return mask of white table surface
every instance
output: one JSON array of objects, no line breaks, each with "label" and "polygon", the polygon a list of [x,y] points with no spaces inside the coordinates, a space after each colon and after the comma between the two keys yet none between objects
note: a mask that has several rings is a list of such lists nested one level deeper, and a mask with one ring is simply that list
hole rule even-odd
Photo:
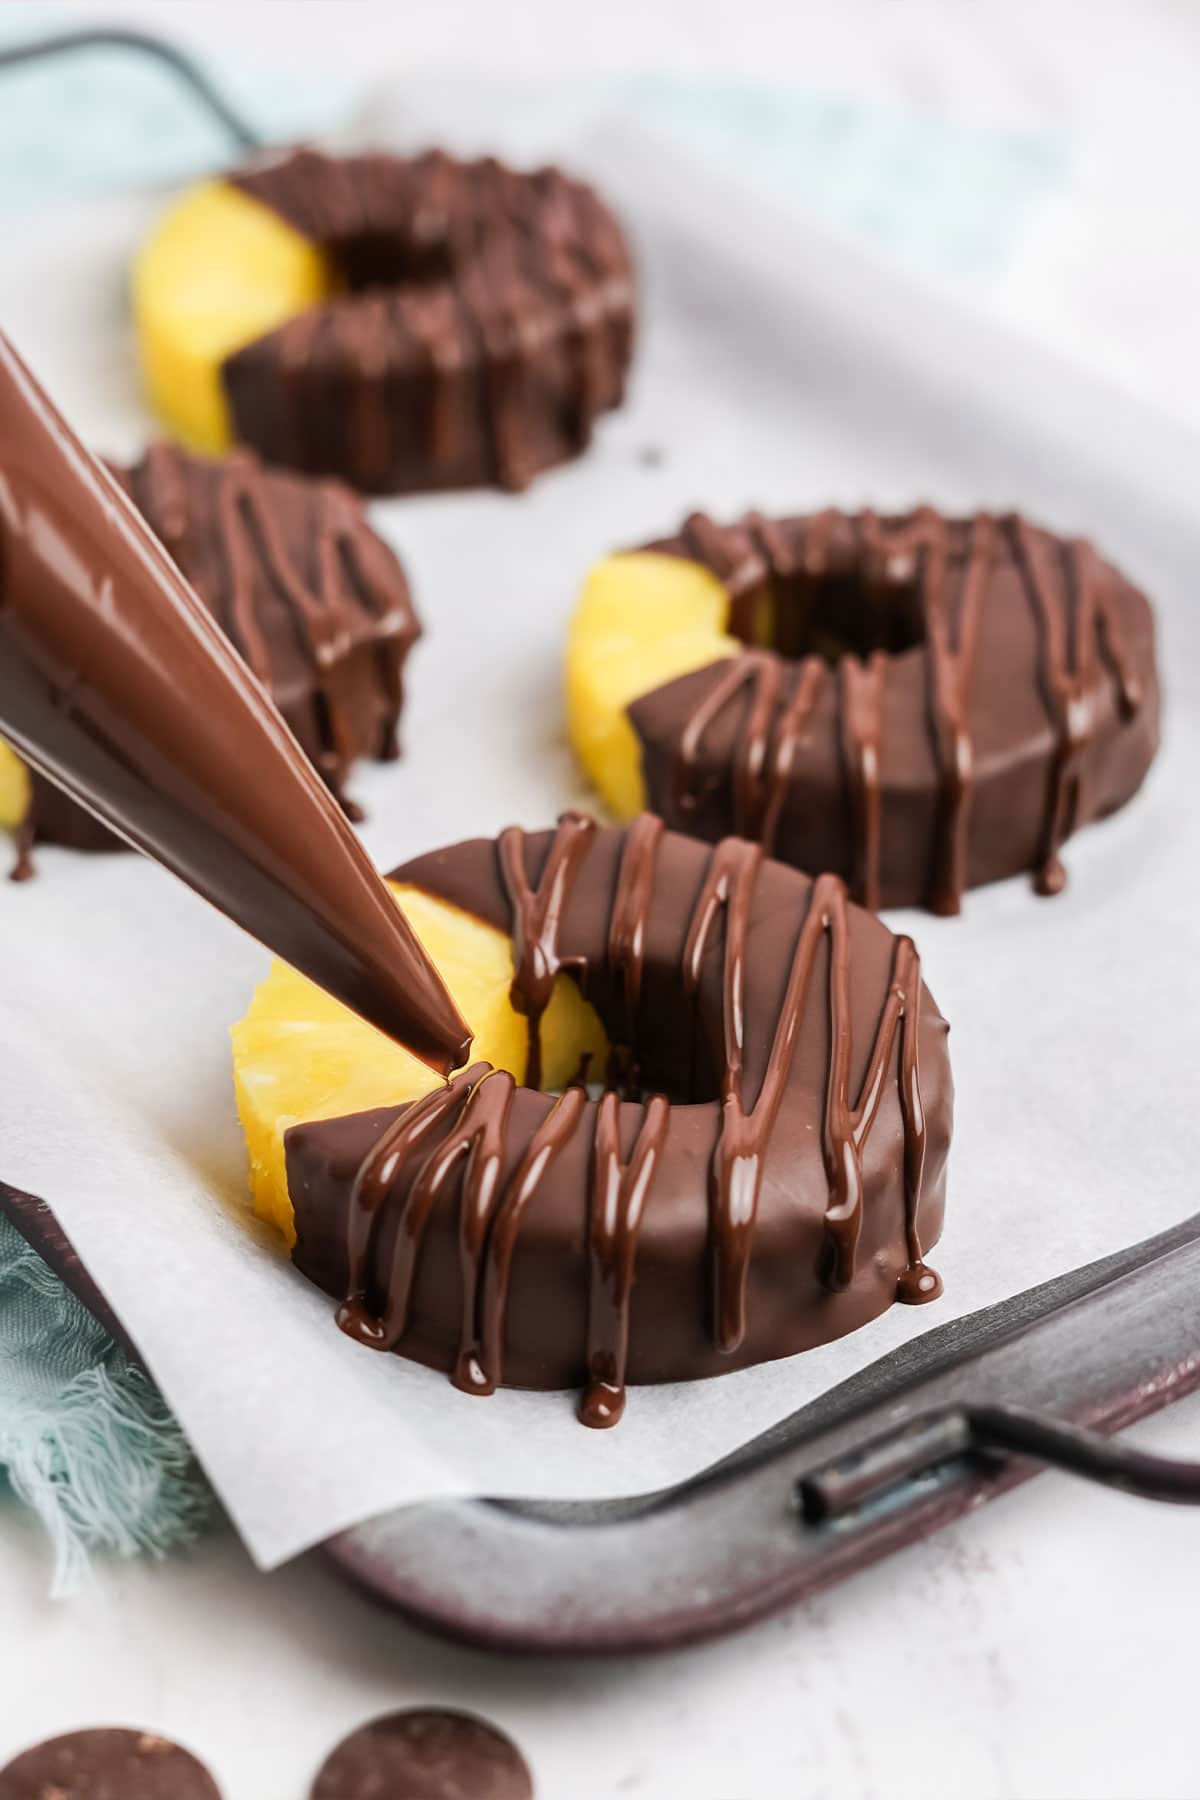
[{"label": "white table surface", "polygon": [[[724,1643],[659,1659],[610,1662],[504,1660],[439,1644],[371,1608],[313,1559],[264,1578],[226,1534],[165,1565],[104,1565],[83,1597],[51,1606],[43,1541],[14,1507],[0,1512],[0,1761],[37,1737],[85,1723],[133,1722],[189,1741],[219,1774],[228,1800],[299,1800],[317,1763],[339,1735],[384,1708],[425,1703],[474,1707],[509,1730],[531,1760],[542,1800],[819,1800],[951,1800],[1194,1800],[1200,1793],[1200,1742],[1192,1722],[1194,1613],[1200,1598],[1200,1519],[1048,1477],[811,1604]],[[1200,420],[1200,256],[1195,239],[1200,7],[1143,0],[840,0],[838,7],[748,0],[691,0],[687,8],[608,0],[602,9],[535,0],[508,7],[448,0],[427,8],[279,0],[234,6],[172,0],[172,5],[77,6],[74,10],[171,27],[200,44],[228,44],[234,21],[247,53],[348,72],[447,62],[521,73],[580,67],[780,76],[965,122],[1068,128],[1077,147],[1069,187],[1041,208],[1006,271],[974,290],[980,304],[1095,363],[1158,404]],[[1200,1398],[1139,1429],[1139,1441],[1200,1454]]]}]

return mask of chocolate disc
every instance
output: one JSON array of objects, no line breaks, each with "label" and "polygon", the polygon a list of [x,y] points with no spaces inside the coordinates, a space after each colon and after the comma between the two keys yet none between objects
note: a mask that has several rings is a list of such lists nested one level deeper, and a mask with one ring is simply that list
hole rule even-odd
[{"label": "chocolate disc", "polygon": [[0,1800],[221,1800],[220,1790],[204,1766],[183,1747],[153,1733],[117,1728],[81,1730],[50,1739],[23,1752],[0,1773]]},{"label": "chocolate disc", "polygon": [[354,1731],[334,1749],[315,1779],[310,1800],[533,1800],[533,1782],[527,1765],[513,1742],[488,1722],[464,1713],[434,1709],[412,1709],[385,1715]]}]

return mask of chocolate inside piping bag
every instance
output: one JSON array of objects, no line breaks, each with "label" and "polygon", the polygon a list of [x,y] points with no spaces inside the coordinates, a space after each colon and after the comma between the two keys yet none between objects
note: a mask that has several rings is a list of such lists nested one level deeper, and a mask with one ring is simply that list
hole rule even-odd
[{"label": "chocolate inside piping bag", "polygon": [[21,755],[143,852],[162,863],[247,931],[443,1075],[466,1060],[471,1036],[445,987],[345,819],[266,694],[124,495],[59,414],[6,339],[0,334],[0,732]]}]

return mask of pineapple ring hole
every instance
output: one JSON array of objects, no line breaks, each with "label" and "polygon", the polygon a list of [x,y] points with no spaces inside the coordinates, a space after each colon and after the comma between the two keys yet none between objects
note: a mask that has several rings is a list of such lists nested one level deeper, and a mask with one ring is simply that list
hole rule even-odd
[{"label": "pineapple ring hole", "polygon": [[416,234],[395,232],[363,232],[352,236],[326,241],[321,246],[349,292],[356,293],[393,289],[402,286],[431,285],[449,280],[454,271],[455,260],[445,237],[424,241]]},{"label": "pineapple ring hole", "polygon": [[926,634],[918,565],[915,557],[884,564],[864,556],[847,571],[812,573],[804,570],[774,579],[733,606],[728,630],[748,646],[773,649],[794,661],[816,654],[835,667],[847,654],[864,660],[879,650],[895,655],[923,646]]},{"label": "pineapple ring hole", "polygon": [[[674,1106],[701,1105],[719,1102],[722,1094],[723,1022],[719,1008],[714,1011],[703,989],[699,1001],[686,991],[681,964],[658,969],[648,961],[644,973],[645,993],[639,1009],[638,1056],[635,1064],[627,1037],[622,979],[603,962],[590,969],[586,999],[570,969],[559,978],[575,987],[583,1004],[579,1013],[565,1016],[562,1021],[579,1034],[577,1038],[543,1032],[543,1055],[548,1051],[557,1075],[542,1079],[541,1092],[558,1093],[573,1080],[584,1080],[593,1099],[612,1086],[628,1097],[661,1093]],[[602,1051],[594,1033],[578,1028],[593,1014],[604,1032]]]}]

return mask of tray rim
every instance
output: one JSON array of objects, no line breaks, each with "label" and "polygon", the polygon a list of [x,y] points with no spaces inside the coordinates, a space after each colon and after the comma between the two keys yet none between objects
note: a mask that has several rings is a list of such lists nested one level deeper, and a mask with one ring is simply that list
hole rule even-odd
[{"label": "tray rim", "polygon": [[[545,1505],[471,1497],[398,1509],[328,1538],[315,1549],[339,1579],[410,1622],[446,1639],[501,1653],[615,1655],[673,1650],[747,1627],[877,1562],[1032,1478],[1038,1467],[1012,1459],[999,1467],[950,1467],[905,1509],[899,1509],[857,1540],[837,1542],[764,1578],[745,1545],[743,1576],[671,1608],[634,1607],[623,1616],[584,1607],[566,1618],[551,1610],[535,1624],[505,1617],[501,1606],[472,1609],[448,1582],[443,1588],[389,1560],[378,1539],[402,1522],[464,1543],[505,1530],[504,1521],[547,1529],[560,1541],[571,1523],[614,1525],[671,1515],[685,1538],[690,1524],[697,1549],[704,1552],[705,1509],[723,1489],[760,1505],[764,1481],[771,1482],[776,1501],[789,1464],[810,1443],[852,1433],[859,1416],[904,1406],[906,1394],[935,1393],[979,1365],[1077,1306],[1181,1254],[1200,1256],[1200,1214],[1155,1236],[975,1313],[935,1326],[863,1369],[701,1474],[665,1490],[618,1505],[617,1518],[587,1519],[587,1503]],[[45,1201],[0,1180],[0,1212],[135,1361],[141,1362],[137,1349]],[[1114,1432],[1200,1387],[1200,1343],[1147,1380],[1144,1375],[1115,1389],[1087,1412],[1087,1424]]]}]

